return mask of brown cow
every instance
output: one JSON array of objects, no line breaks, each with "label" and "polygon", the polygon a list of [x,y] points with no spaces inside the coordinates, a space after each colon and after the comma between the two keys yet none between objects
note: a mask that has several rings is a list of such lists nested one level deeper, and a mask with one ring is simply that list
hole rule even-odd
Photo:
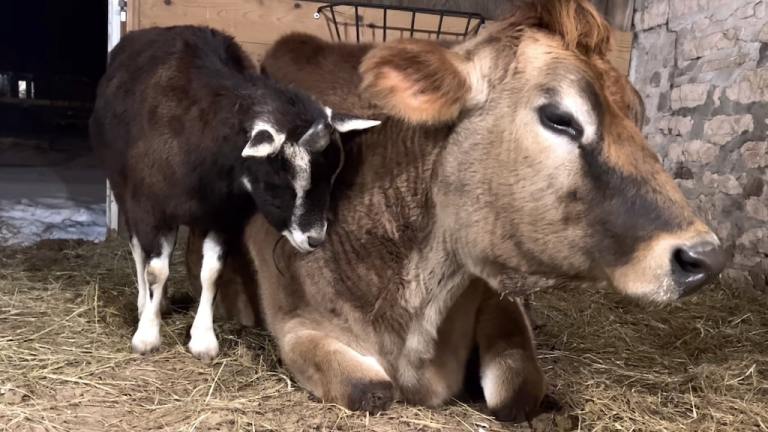
[{"label": "brown cow", "polygon": [[259,215],[250,222],[245,238],[257,268],[265,321],[276,338],[284,363],[301,384],[323,400],[373,412],[387,407],[394,398],[427,405],[441,404],[459,391],[470,346],[479,345],[483,392],[491,409],[505,419],[532,413],[543,393],[530,339],[515,329],[529,327],[517,303],[490,301],[514,272],[608,282],[622,293],[648,301],[669,302],[695,291],[717,276],[726,263],[719,240],[692,210],[644,140],[636,124],[642,117],[642,110],[631,110],[636,93],[605,60],[610,34],[606,23],[586,0],[556,0],[524,6],[511,18],[490,25],[482,35],[448,49],[429,41],[402,40],[375,47],[364,56],[360,69],[362,93],[390,116],[378,129],[345,138],[346,161],[336,185],[335,207],[325,246],[308,255],[299,255],[283,242],[272,251],[266,248],[280,237]]}]

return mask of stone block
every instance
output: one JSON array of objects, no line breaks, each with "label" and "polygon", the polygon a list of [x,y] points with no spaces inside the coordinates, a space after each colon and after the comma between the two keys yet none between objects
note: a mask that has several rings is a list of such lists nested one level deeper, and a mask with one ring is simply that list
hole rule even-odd
[{"label": "stone block", "polygon": [[768,253],[768,227],[763,228],[754,228],[746,231],[736,240],[736,244],[739,248],[746,249],[754,249],[765,248],[761,252]]},{"label": "stone block", "polygon": [[765,23],[762,27],[758,36],[759,41],[764,43],[768,43],[768,23]]},{"label": "stone block", "polygon": [[740,195],[743,191],[742,187],[734,176],[728,174],[724,175],[714,174],[709,172],[705,172],[702,177],[702,183],[707,187],[711,188],[729,195]]},{"label": "stone block", "polygon": [[758,69],[744,73],[738,81],[725,89],[725,95],[731,100],[745,104],[760,101],[768,101],[768,69]]},{"label": "stone block", "polygon": [[671,93],[671,108],[675,110],[686,107],[695,107],[701,105],[706,101],[708,92],[710,85],[706,83],[696,83],[692,84],[683,84],[682,86],[674,88]]},{"label": "stone block", "polygon": [[758,220],[768,222],[768,206],[765,201],[761,198],[757,197],[748,199],[746,203],[746,211],[747,215]]},{"label": "stone block", "polygon": [[635,31],[645,30],[665,24],[667,22],[669,15],[669,0],[639,0],[636,4],[636,10],[634,18]]},{"label": "stone block", "polygon": [[768,142],[748,142],[743,144],[740,150],[742,159],[746,168],[760,168],[768,166]]},{"label": "stone block", "polygon": [[753,130],[754,126],[753,120],[751,115],[724,116],[717,116],[706,122],[704,129],[703,138],[712,143],[721,145],[730,141],[744,132],[749,132]]},{"label": "stone block", "polygon": [[694,140],[681,143],[674,143],[669,146],[667,157],[674,163],[694,162],[704,164],[709,164],[714,161],[719,153],[720,147],[700,140]]},{"label": "stone block", "polygon": [[689,134],[693,126],[693,119],[688,117],[673,116],[671,117],[664,117],[658,120],[658,129],[662,134],[674,136],[685,137]]}]

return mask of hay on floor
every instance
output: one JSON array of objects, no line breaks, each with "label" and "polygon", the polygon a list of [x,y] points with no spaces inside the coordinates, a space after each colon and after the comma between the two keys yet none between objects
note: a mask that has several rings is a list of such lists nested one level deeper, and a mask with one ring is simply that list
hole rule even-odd
[{"label": "hay on floor", "polygon": [[[311,401],[306,392],[296,386],[279,364],[270,336],[258,330],[217,324],[223,352],[213,364],[204,364],[191,357],[184,348],[192,318],[184,302],[163,321],[163,349],[146,357],[130,354],[129,342],[137,320],[132,259],[124,241],[112,240],[99,245],[72,241],[46,241],[32,248],[0,250],[0,430],[26,431],[183,430],[264,430],[479,431],[528,430],[528,426],[496,423],[483,412],[482,406],[455,402],[436,410],[400,404],[378,417],[349,412],[341,407]],[[560,412],[540,416],[534,421],[535,430],[768,431],[768,296],[735,288],[715,287],[679,305],[653,309],[628,301],[602,288],[561,287],[537,292],[532,299],[540,356],[554,397],[564,406]],[[169,290],[181,298],[187,291],[181,253],[175,255]]]}]

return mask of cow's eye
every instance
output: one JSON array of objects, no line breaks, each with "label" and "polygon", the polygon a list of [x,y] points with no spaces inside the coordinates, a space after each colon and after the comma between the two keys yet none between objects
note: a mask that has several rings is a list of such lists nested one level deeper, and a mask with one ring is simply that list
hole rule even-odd
[{"label": "cow's eye", "polygon": [[572,114],[564,110],[553,104],[545,104],[538,108],[538,114],[540,122],[547,129],[554,133],[565,136],[575,141],[579,141],[583,137],[584,131],[581,125]]}]

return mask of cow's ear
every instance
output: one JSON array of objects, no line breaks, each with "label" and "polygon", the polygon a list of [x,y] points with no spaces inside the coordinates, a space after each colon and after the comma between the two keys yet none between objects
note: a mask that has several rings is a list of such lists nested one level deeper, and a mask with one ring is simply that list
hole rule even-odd
[{"label": "cow's ear", "polygon": [[277,130],[269,123],[262,121],[256,121],[253,125],[250,134],[250,138],[248,142],[241,153],[242,157],[251,157],[264,158],[276,154],[281,147],[285,139],[285,135]]},{"label": "cow's ear", "polygon": [[361,118],[342,113],[334,112],[327,108],[326,110],[329,116],[329,120],[333,127],[339,132],[344,133],[355,130],[362,130],[377,126],[382,123],[381,121]]},{"label": "cow's ear", "polygon": [[361,91],[373,102],[377,104],[388,114],[416,124],[437,124],[455,121],[463,109],[479,100],[473,87],[476,81],[471,75],[473,68],[470,61],[457,52],[446,48],[433,41],[413,39],[404,39],[380,45],[369,52],[364,58],[360,67],[360,73],[362,77]]}]

